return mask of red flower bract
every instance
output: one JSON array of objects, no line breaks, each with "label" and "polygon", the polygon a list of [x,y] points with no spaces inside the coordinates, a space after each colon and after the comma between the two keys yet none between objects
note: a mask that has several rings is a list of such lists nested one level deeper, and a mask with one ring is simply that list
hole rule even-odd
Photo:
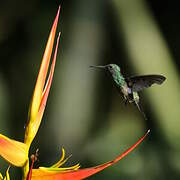
[{"label": "red flower bract", "polygon": [[150,131],[149,129],[143,137],[142,137],[132,146],[119,156],[113,160],[101,165],[89,168],[74,170],[67,171],[63,172],[60,167],[58,172],[58,168],[57,168],[53,170],[53,168],[46,168],[46,170],[41,169],[33,169],[32,171],[32,175],[31,179],[34,180],[72,180],[77,180],[86,178],[101,171],[110,166],[111,166],[116,163],[123,158],[138,146],[145,138],[149,133]]}]

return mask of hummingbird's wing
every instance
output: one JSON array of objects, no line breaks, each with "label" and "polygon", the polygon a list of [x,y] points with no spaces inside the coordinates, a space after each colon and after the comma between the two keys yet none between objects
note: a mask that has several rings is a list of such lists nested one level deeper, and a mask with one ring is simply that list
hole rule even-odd
[{"label": "hummingbird's wing", "polygon": [[129,88],[133,89],[131,90],[137,92],[149,87],[153,84],[155,83],[158,84],[162,84],[166,78],[164,76],[160,75],[141,75],[143,76],[138,76],[130,77],[125,79]]}]

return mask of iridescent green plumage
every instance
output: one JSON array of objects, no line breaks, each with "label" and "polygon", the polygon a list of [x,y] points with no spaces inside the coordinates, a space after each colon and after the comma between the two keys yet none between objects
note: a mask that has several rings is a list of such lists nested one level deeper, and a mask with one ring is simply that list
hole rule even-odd
[{"label": "iridescent green plumage", "polygon": [[91,67],[98,68],[102,68],[106,70],[110,73],[115,84],[118,89],[123,94],[125,101],[125,105],[127,102],[131,103],[135,103],[141,113],[143,113],[143,114],[146,120],[146,117],[140,106],[139,101],[139,97],[138,92],[144,89],[149,87],[153,84],[155,83],[158,84],[162,84],[166,78],[164,76],[160,75],[149,75],[137,76],[126,78],[121,74],[121,71],[119,66],[115,64],[107,64],[109,65],[101,66],[89,66]]}]

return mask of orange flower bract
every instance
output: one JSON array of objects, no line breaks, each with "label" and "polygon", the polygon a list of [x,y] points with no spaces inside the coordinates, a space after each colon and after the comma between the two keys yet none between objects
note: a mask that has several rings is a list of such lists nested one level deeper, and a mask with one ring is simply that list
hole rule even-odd
[{"label": "orange flower bract", "polygon": [[0,155],[7,161],[11,164],[15,166],[21,167],[25,164],[28,159],[28,151],[27,145],[21,142],[13,140],[1,134],[0,135]]}]

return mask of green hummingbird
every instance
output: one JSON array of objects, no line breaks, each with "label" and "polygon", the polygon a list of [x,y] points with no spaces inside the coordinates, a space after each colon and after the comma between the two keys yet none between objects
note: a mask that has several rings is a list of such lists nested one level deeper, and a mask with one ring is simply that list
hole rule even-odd
[{"label": "green hummingbird", "polygon": [[149,75],[135,76],[130,77],[126,78],[122,75],[121,71],[119,66],[115,64],[107,64],[109,65],[99,66],[91,66],[89,67],[96,68],[101,68],[107,70],[110,74],[111,75],[116,87],[117,87],[118,91],[122,94],[125,100],[125,104],[127,104],[127,102],[132,103],[134,103],[137,107],[139,111],[143,114],[145,119],[147,119],[144,112],[141,107],[139,101],[140,103],[140,100],[138,92],[144,89],[149,87],[153,84],[161,84],[165,81],[166,77],[156,74]]}]

